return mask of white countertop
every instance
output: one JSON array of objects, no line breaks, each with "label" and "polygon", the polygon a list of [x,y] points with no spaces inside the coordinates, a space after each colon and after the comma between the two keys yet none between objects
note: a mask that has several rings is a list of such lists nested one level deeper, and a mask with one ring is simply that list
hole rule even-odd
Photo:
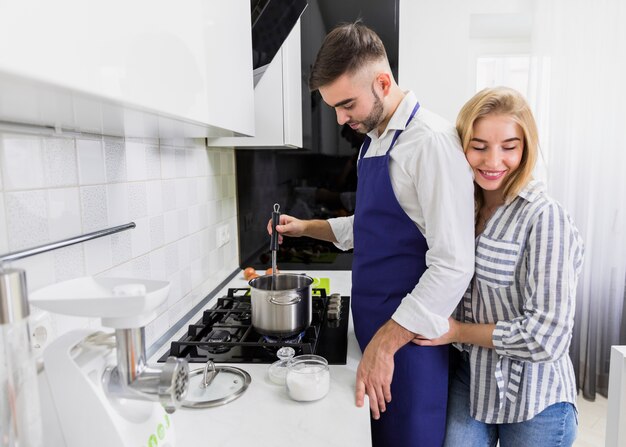
[{"label": "white countertop", "polygon": [[[362,447],[371,445],[369,409],[367,403],[361,408],[356,407],[354,394],[356,369],[361,356],[353,331],[352,320],[350,316],[346,365],[330,365],[331,384],[329,394],[319,401],[302,403],[290,400],[284,387],[272,383],[267,376],[268,364],[231,364],[247,371],[252,376],[252,382],[241,397],[223,406],[205,409],[194,409],[182,408],[171,415],[176,431],[177,445],[188,447],[203,446],[226,447],[252,446],[291,447],[295,445],[299,447],[346,447],[355,446]],[[308,271],[309,276],[330,278],[330,292],[350,296],[351,276],[349,271]],[[238,274],[216,297],[224,295],[229,287],[247,287],[247,282]],[[154,362],[170,348],[168,343],[156,352],[150,363]],[[187,331],[185,326],[171,338],[177,340]],[[191,363],[190,369],[202,368],[203,364]],[[201,316],[201,310],[189,322],[196,322]],[[209,308],[214,304],[215,298],[205,308]]]}]

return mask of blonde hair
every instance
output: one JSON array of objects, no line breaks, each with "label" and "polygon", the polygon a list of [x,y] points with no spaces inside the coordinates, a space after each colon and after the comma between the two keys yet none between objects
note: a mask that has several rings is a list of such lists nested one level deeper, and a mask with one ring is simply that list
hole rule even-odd
[{"label": "blonde hair", "polygon": [[[508,116],[521,127],[524,136],[522,158],[519,166],[507,180],[504,189],[505,203],[510,203],[527,184],[532,178],[532,174],[538,155],[539,147],[537,126],[529,105],[521,94],[513,89],[505,87],[497,87],[483,89],[472,97],[462,108],[457,118],[456,128],[461,140],[463,149],[466,153],[473,136],[474,124],[483,117],[490,115],[503,115]],[[476,213],[483,204],[482,189],[475,184]]]}]

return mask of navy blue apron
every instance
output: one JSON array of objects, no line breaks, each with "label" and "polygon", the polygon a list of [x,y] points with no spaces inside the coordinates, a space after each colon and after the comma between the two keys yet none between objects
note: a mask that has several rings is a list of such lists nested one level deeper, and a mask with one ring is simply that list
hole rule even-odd
[{"label": "navy blue apron", "polygon": [[[367,137],[362,147],[357,169],[358,177],[356,206],[354,220],[354,257],[352,271],[352,308],[355,334],[362,352],[377,330],[388,321],[407,293],[411,292],[426,269],[425,254],[428,248],[425,238],[400,205],[394,193],[389,174],[390,153],[402,131],[397,129],[386,155],[365,158],[371,139]],[[448,346],[430,347],[421,347],[409,342],[396,353],[394,359],[395,365],[391,387],[392,399],[379,420],[371,420],[373,446],[378,447],[398,447],[441,446],[444,440],[448,378]],[[407,127],[420,106],[418,102],[407,122]]]}]

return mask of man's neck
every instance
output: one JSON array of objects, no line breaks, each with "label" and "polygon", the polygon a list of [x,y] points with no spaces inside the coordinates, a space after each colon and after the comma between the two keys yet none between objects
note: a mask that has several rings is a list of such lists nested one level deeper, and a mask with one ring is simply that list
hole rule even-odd
[{"label": "man's neck", "polygon": [[390,93],[386,99],[387,105],[389,109],[384,119],[377,128],[378,136],[383,134],[391,118],[396,111],[399,105],[405,97],[406,93],[401,90],[398,85],[394,85],[391,89]]}]

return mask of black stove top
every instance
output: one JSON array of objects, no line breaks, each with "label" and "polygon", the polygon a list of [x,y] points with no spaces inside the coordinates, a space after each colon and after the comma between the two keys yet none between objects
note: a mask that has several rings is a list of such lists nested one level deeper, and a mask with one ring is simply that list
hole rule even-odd
[{"label": "black stove top", "polygon": [[[312,289],[312,321],[310,326],[301,334],[284,339],[278,339],[260,334],[251,326],[250,288],[231,288],[226,296],[217,299],[217,303],[210,309],[204,311],[201,319],[188,327],[188,331],[180,340],[172,342],[169,351],[157,361],[164,362],[170,356],[186,358],[193,363],[204,363],[208,360],[218,363],[272,363],[277,360],[276,352],[281,347],[286,346],[291,347],[296,351],[296,355],[307,354],[316,354],[325,357],[329,364],[346,364],[348,319],[350,298],[336,294],[327,297],[326,289]],[[327,306],[331,300],[340,301],[339,312],[327,310]]]}]

